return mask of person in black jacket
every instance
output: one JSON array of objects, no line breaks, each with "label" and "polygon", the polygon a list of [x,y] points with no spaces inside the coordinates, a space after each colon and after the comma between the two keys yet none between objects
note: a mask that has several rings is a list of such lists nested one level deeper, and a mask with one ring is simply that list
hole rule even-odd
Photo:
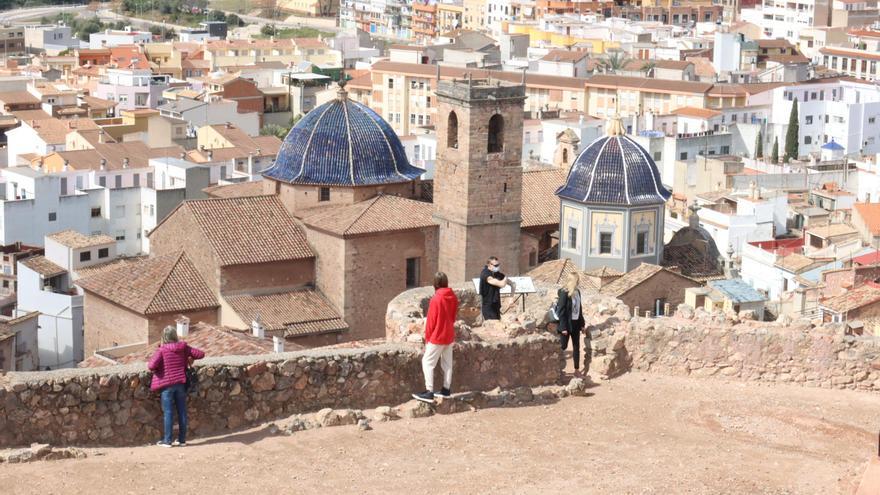
[{"label": "person in black jacket", "polygon": [[[569,339],[572,343],[573,361],[576,376],[580,376],[579,364],[580,350],[580,335],[585,323],[581,303],[581,295],[578,288],[579,282],[579,277],[577,273],[571,273],[567,276],[564,286],[558,290],[555,312],[559,319],[557,330],[560,336],[560,343],[563,351],[567,350]],[[591,349],[587,347],[584,352],[589,353]]]}]

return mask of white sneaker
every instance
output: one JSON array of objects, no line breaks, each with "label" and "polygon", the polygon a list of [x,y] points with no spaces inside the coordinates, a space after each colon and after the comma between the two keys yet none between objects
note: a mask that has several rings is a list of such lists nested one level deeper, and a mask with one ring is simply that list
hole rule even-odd
[{"label": "white sneaker", "polygon": [[156,445],[164,448],[171,448],[172,446],[172,444],[165,443],[165,442],[160,440],[160,441],[157,442]]},{"label": "white sneaker", "polygon": [[177,440],[176,440],[171,444],[174,446],[186,446],[186,443],[184,442],[182,443]]}]

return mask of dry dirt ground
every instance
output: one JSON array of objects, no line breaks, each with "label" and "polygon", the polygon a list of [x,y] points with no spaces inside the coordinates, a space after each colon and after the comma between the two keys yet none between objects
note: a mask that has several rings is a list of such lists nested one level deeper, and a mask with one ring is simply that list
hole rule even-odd
[{"label": "dry dirt ground", "polygon": [[0,466],[0,494],[281,493],[553,493],[650,494],[695,493],[720,494],[784,493],[805,494],[852,493],[870,456],[877,451],[877,430],[880,425],[880,396],[861,393],[668,377],[633,373],[590,389],[593,396],[568,398],[549,406],[496,409],[388,423],[373,423],[374,431],[359,431],[355,425],[300,432],[290,436],[270,436],[258,429],[223,437],[195,440],[185,448],[162,449],[154,446],[90,450],[88,459],[55,461]]}]

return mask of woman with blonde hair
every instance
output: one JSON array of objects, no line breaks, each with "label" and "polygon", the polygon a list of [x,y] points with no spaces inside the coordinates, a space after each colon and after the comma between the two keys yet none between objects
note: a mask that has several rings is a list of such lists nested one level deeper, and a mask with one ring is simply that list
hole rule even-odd
[{"label": "woman with blonde hair", "polygon": [[[148,368],[154,373],[151,385],[151,390],[160,392],[163,415],[164,436],[157,444],[162,447],[170,447],[174,445],[185,446],[187,429],[186,386],[187,379],[186,372],[190,360],[201,359],[205,357],[205,352],[190,346],[185,341],[178,341],[178,336],[174,327],[168,326],[163,330],[162,344],[156,351],[148,363]],[[172,445],[173,417],[176,409],[178,424],[178,438]]]},{"label": "woman with blonde hair", "polygon": [[[580,335],[584,325],[579,287],[579,275],[573,271],[566,277],[564,285],[558,291],[555,312],[559,319],[557,330],[560,336],[560,343],[563,351],[567,350],[569,339],[572,343],[572,353],[575,375],[580,375],[579,365],[580,351]],[[589,348],[584,351],[589,352]]]}]

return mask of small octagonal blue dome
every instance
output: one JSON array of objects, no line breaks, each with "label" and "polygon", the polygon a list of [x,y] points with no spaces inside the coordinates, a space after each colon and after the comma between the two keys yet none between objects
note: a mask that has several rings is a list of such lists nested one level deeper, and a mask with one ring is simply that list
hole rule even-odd
[{"label": "small octagonal blue dome", "polygon": [[362,186],[404,182],[418,178],[425,171],[409,164],[402,144],[395,132],[385,120],[371,109],[347,98],[345,90],[340,90],[339,97],[312,110],[294,126],[284,140],[273,166],[263,173],[264,177],[295,184],[355,186]]},{"label": "small octagonal blue dome", "polygon": [[556,191],[558,196],[579,202],[616,205],[643,205],[664,203],[672,194],[663,186],[657,166],[646,150],[626,135],[610,126],[609,135],[596,140],[583,149],[573,163],[565,184]]}]

